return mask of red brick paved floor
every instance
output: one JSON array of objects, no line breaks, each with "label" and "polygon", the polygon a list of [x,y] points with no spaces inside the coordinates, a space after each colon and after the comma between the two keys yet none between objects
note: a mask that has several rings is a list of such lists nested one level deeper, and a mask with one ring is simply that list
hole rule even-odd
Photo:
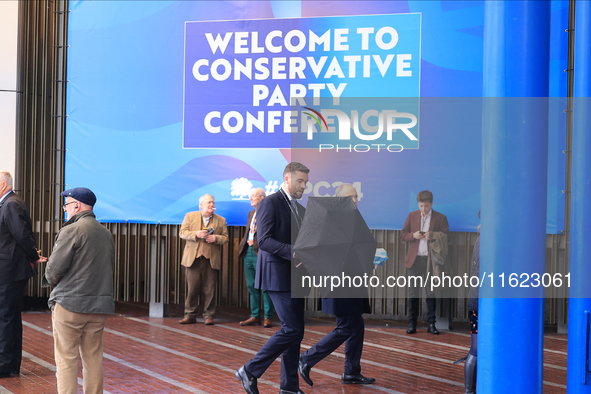
[{"label": "red brick paved floor", "polygon": [[[222,311],[214,326],[178,324],[178,318],[146,318],[147,310],[118,305],[118,311],[126,314],[109,317],[104,336],[105,393],[243,393],[242,387],[234,375],[235,371],[256,353],[277,328],[266,329],[261,326],[251,327],[240,327],[237,322],[248,315],[247,309]],[[340,393],[347,394],[383,392],[390,393],[463,393],[463,364],[453,365],[454,360],[465,355],[469,347],[470,338],[467,326],[436,336],[427,334],[424,327],[419,326],[419,332],[411,337],[405,334],[405,326],[398,322],[367,320],[362,365],[364,375],[376,378],[377,382],[371,386],[341,385],[340,380],[344,362],[343,347],[313,368],[311,374],[315,386],[311,389],[300,379],[301,387],[306,393]],[[51,316],[49,312],[23,313],[24,329],[24,356],[20,377],[0,380],[0,394],[40,394],[57,392],[51,332]],[[544,338],[544,393],[566,393],[567,342],[565,336],[550,334]],[[302,348],[306,349],[331,330],[334,324],[331,319],[308,318]],[[259,391],[263,394],[279,392],[280,364],[277,360],[259,380]],[[81,384],[82,373],[80,366],[79,379]]]}]

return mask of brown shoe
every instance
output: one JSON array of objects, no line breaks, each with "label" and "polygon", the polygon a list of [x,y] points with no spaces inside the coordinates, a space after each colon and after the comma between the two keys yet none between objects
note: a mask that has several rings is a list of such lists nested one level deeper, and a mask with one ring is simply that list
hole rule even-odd
[{"label": "brown shoe", "polygon": [[186,317],[179,321],[180,324],[195,324],[197,319],[193,318]]},{"label": "brown shoe", "polygon": [[247,319],[247,320],[239,322],[239,325],[242,326],[260,325],[261,322],[259,318],[251,317]]},{"label": "brown shoe", "polygon": [[273,325],[270,319],[266,318],[264,319],[264,323],[263,327],[266,328],[272,328],[273,326]]},{"label": "brown shoe", "polygon": [[214,321],[213,318],[206,318],[205,321],[205,325],[214,325]]}]

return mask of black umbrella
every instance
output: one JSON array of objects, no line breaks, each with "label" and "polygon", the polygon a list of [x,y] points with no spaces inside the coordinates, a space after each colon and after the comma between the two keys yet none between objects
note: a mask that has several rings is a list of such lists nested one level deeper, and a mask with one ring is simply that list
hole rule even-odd
[{"label": "black umbrella", "polygon": [[363,218],[350,197],[310,197],[307,204],[306,213],[293,249],[309,273],[311,278],[312,287],[318,287],[322,298],[327,298],[348,297],[346,298],[367,297],[367,288],[375,254],[377,243]]}]

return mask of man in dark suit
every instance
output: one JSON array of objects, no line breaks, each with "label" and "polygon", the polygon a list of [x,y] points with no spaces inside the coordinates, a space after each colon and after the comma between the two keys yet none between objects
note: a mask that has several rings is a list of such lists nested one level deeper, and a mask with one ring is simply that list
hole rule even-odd
[{"label": "man in dark suit", "polygon": [[19,376],[22,356],[22,324],[20,302],[29,278],[36,274],[34,263],[41,263],[48,260],[38,255],[36,243],[33,233],[29,211],[23,200],[12,191],[12,176],[7,172],[1,171],[0,176],[0,378]]},{"label": "man in dark suit", "polygon": [[261,188],[256,188],[251,190],[249,197],[253,210],[249,212],[247,223],[247,229],[239,245],[239,256],[244,258],[244,271],[248,289],[250,296],[251,312],[251,316],[247,319],[238,323],[242,326],[258,325],[261,324],[260,310],[261,298],[262,293],[264,309],[264,327],[269,328],[273,327],[271,320],[273,313],[273,305],[271,299],[266,290],[260,290],[255,288],[255,282],[257,259],[259,249],[257,235],[257,224],[256,209],[259,204],[265,197],[265,191]]},{"label": "man in dark suit", "polygon": [[281,329],[272,336],[256,355],[236,372],[236,376],[242,383],[244,390],[249,394],[258,394],[257,381],[278,356],[282,355],[281,371],[280,394],[293,394],[304,393],[299,389],[298,362],[300,351],[300,344],[304,334],[304,298],[292,298],[292,291],[297,285],[301,285],[301,276],[308,274],[292,253],[292,246],[299,232],[305,209],[294,200],[302,198],[308,179],[309,168],[299,163],[293,162],[286,166],[283,174],[284,184],[280,190],[262,200],[257,209],[257,230],[259,246],[257,269],[255,281],[257,289],[267,290],[272,300],[281,323]]},{"label": "man in dark suit", "polygon": [[[442,232],[449,233],[449,226],[446,216],[432,209],[433,203],[433,194],[427,190],[423,190],[417,196],[419,210],[410,212],[401,231],[400,237],[402,241],[409,242],[409,246],[406,258],[407,278],[421,276],[424,282],[427,274],[428,252],[428,243],[433,232]],[[407,334],[415,334],[419,308],[419,299],[421,291],[420,283],[415,283],[409,279],[409,313]],[[428,332],[436,335],[440,333],[435,326],[436,318],[435,312],[436,308],[436,301],[432,293],[427,293],[427,304]]]},{"label": "man in dark suit", "polygon": [[[375,378],[368,378],[362,375],[360,362],[362,353],[364,336],[364,322],[361,314],[371,312],[368,298],[334,298],[332,299],[322,299],[322,311],[336,316],[337,327],[299,357],[299,372],[306,383],[313,387],[313,382],[310,377],[310,369],[334,351],[345,342],[345,367],[341,380],[343,384],[371,384],[375,382]],[[335,190],[336,197],[351,197],[357,206],[358,197],[356,189],[350,183],[344,183]]]}]

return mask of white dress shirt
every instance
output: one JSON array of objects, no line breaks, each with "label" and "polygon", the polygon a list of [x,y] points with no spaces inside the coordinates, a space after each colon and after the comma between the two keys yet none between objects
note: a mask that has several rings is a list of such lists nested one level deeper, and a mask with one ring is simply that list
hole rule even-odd
[{"label": "white dress shirt", "polygon": [[[424,217],[421,211],[421,222],[420,231],[428,232],[430,227],[430,223],[432,215],[432,208],[427,215],[428,216]],[[428,256],[428,240],[426,239],[421,239],[418,241],[420,241],[417,255],[422,256]]]},{"label": "white dress shirt", "polygon": [[254,244],[254,235],[256,231],[256,209],[254,213],[250,223],[250,226],[248,238],[248,245],[251,246]]}]

